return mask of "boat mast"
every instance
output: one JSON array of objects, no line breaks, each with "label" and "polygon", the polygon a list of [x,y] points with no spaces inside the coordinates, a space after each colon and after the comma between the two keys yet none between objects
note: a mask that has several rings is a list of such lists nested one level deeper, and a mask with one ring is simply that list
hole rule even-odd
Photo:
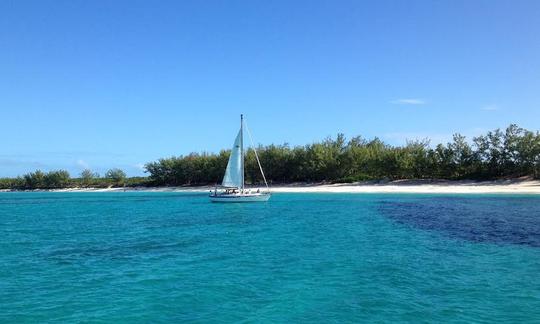
[{"label": "boat mast", "polygon": [[241,122],[240,137],[241,155],[241,161],[242,177],[242,181],[241,190],[243,193],[244,189],[244,179],[245,175],[244,174],[244,157],[243,138],[243,114],[241,114]]}]

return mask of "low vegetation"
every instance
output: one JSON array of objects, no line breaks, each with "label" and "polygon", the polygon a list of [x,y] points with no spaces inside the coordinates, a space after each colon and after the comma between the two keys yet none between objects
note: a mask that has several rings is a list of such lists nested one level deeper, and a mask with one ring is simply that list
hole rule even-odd
[{"label": "low vegetation", "polygon": [[112,169],[107,172],[104,177],[100,177],[99,174],[95,173],[87,169],[81,172],[80,177],[76,178],[71,178],[69,172],[62,170],[52,171],[45,173],[40,170],[26,174],[21,177],[13,178],[0,178],[0,189],[26,190],[45,189],[76,188],[99,188],[122,187],[134,187],[147,185],[148,177],[135,177],[127,178],[125,172],[119,169]]},{"label": "low vegetation", "polygon": [[[392,146],[376,138],[368,140],[358,136],[348,140],[341,134],[334,139],[329,137],[321,142],[301,146],[277,145],[259,146],[257,150],[267,178],[276,183],[307,182],[352,182],[364,180],[387,180],[410,179],[488,180],[526,176],[540,178],[540,133],[526,130],[515,125],[511,125],[503,131],[498,129],[474,138],[469,143],[463,135],[455,134],[451,143],[430,146],[429,140],[411,141],[403,146]],[[90,170],[84,170],[78,178],[71,178],[68,172],[63,170],[52,171],[45,173],[39,170],[26,174],[21,177],[0,179],[0,189],[16,189],[20,190],[49,189],[72,187],[92,187],[96,188],[117,187],[202,185],[219,183],[226,167],[230,152],[224,150],[216,154],[200,154],[194,153],[184,156],[166,158],[153,162],[147,163],[145,167],[149,177],[127,178],[125,172],[119,169],[110,169],[103,178]],[[251,149],[246,155],[245,168],[246,183],[261,183],[262,179],[256,161],[254,153]]]},{"label": "low vegetation", "polygon": [[[412,141],[403,146],[391,146],[376,138],[368,140],[358,136],[347,141],[341,133],[334,139],[328,138],[321,142],[303,146],[291,147],[287,144],[279,145],[259,146],[257,150],[267,178],[275,183],[306,182],[351,182],[365,180],[386,179],[390,180],[405,179],[460,179],[487,180],[528,176],[540,177],[540,133],[526,130],[515,125],[510,125],[505,131],[495,130],[474,138],[469,142],[461,134],[455,134],[451,143],[430,146],[429,140]],[[229,151],[222,151],[218,154],[192,154],[185,156],[167,158],[146,164],[146,169],[149,174],[149,183],[156,186],[214,184],[220,181],[227,163]],[[262,181],[253,151],[248,151],[246,158],[246,182],[258,183]]]}]

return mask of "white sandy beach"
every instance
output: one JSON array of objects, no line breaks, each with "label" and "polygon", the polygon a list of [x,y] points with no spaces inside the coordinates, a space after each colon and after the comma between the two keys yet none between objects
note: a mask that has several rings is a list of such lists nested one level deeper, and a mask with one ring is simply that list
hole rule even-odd
[{"label": "white sandy beach", "polygon": [[[298,193],[414,193],[434,193],[477,194],[502,193],[527,194],[540,194],[540,180],[503,180],[479,182],[469,181],[441,181],[419,180],[403,180],[397,181],[380,183],[370,182],[364,182],[348,184],[295,184],[271,186],[270,190],[277,193],[281,192]],[[126,188],[76,188],[49,190],[56,192],[203,192],[212,190],[214,187],[206,186],[198,187],[148,187]]]},{"label": "white sandy beach", "polygon": [[312,185],[314,186],[305,185],[272,187],[272,192],[319,192],[348,193],[452,193],[461,194],[500,193],[531,194],[540,194],[540,181],[519,181],[509,180],[507,181],[492,181],[484,182],[462,181],[438,181],[434,182],[424,181],[397,181],[380,184],[368,183],[346,184]]}]

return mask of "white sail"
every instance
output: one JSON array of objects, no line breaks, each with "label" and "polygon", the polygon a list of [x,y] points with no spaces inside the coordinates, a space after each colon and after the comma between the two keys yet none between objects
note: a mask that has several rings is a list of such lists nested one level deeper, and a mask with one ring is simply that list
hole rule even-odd
[{"label": "white sail", "polygon": [[242,150],[241,146],[242,136],[242,130],[241,128],[234,142],[229,159],[225,173],[222,183],[222,186],[229,187],[235,187],[240,188],[243,184],[243,179]]},{"label": "white sail", "polygon": [[[245,127],[251,138],[249,131],[244,123],[243,115],[241,115],[241,127],[235,139],[228,162],[222,184],[222,186],[227,188],[221,192],[218,192],[217,186],[210,195],[210,201],[215,202],[227,203],[236,202],[263,202],[268,201],[271,195],[268,189],[268,185],[256,150],[255,153],[256,159],[267,189],[266,193],[259,190],[255,192],[250,189],[245,190],[244,185],[244,149],[243,132]],[[231,188],[237,188],[240,190],[231,190]],[[253,147],[254,147],[252,138],[251,140]]]}]

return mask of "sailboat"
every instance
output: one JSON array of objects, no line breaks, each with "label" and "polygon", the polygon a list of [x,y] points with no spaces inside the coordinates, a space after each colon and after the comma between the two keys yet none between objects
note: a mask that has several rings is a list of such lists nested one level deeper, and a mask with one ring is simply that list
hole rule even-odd
[{"label": "sailboat", "polygon": [[[253,144],[249,130],[244,124],[244,120],[243,115],[240,116],[241,122],[240,129],[235,139],[228,162],[223,180],[218,191],[217,185],[210,195],[210,201],[215,202],[261,202],[268,201],[271,195],[269,191],[267,182],[257,153]],[[246,188],[244,176],[244,127],[247,130],[251,140],[257,162],[267,190]]]}]

